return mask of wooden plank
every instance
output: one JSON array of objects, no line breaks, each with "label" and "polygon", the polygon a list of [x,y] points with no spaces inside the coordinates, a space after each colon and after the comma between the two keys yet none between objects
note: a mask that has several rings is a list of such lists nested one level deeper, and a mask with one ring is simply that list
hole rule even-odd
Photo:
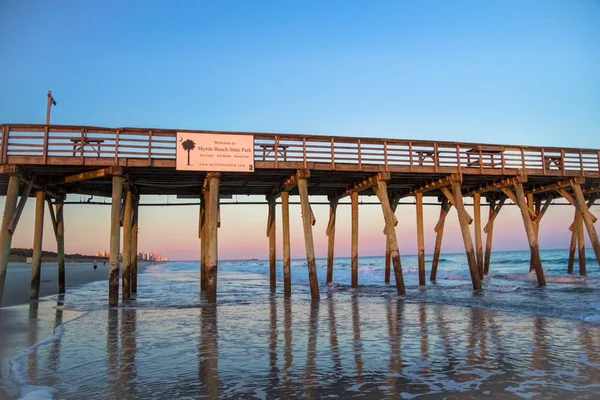
[{"label": "wooden plank", "polygon": [[103,168],[98,170],[92,171],[88,171],[81,173],[73,175],[68,176],[63,179],[63,183],[71,183],[86,180],[98,178],[112,175],[112,168]]},{"label": "wooden plank", "polygon": [[406,196],[413,196],[417,193],[423,193],[441,188],[450,186],[453,180],[460,179],[457,174],[452,174],[437,180],[431,182],[418,188],[411,190]]},{"label": "wooden plank", "polygon": [[486,193],[484,192],[492,191],[509,187],[514,186],[514,184],[518,182],[522,183],[526,183],[528,180],[527,175],[517,175],[516,177],[506,178],[501,180],[485,186],[471,191],[469,194],[472,195],[476,193]]}]

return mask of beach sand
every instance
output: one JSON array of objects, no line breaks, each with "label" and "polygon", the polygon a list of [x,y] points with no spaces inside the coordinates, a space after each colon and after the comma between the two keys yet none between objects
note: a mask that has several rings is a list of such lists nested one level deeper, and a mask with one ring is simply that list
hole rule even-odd
[{"label": "beach sand", "polygon": [[[23,263],[9,263],[0,314],[0,398],[11,398],[2,386],[2,377],[10,373],[10,360],[20,352],[41,340],[52,336],[56,326],[78,316],[80,312],[64,310],[60,312],[61,318],[57,321],[57,302],[49,297],[58,294],[58,270],[56,262],[43,262],[42,266],[39,301],[29,301],[31,273],[31,264]],[[66,297],[71,289],[94,281],[106,281],[108,277],[108,263],[98,262],[98,268],[94,271],[92,263],[66,263]],[[139,265],[140,271],[143,265]]]},{"label": "beach sand", "polygon": [[[15,305],[29,303],[31,272],[31,264],[21,263],[9,263],[2,302],[3,308]],[[108,262],[104,266],[101,261],[95,271],[92,263],[67,263],[65,267],[66,269],[66,278],[67,294],[69,288],[85,284],[91,282],[104,280],[108,280]],[[57,294],[58,290],[58,268],[56,263],[52,262],[43,262],[41,270],[40,298],[52,295]]]}]

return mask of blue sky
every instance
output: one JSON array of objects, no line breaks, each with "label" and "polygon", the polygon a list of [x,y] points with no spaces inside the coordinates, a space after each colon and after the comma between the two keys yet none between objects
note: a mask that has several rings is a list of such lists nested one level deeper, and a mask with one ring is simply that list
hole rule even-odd
[{"label": "blue sky", "polygon": [[[285,132],[491,142],[600,148],[600,2],[592,0],[500,1],[146,1],[32,1],[0,0],[0,122],[44,122],[46,91],[52,88],[59,105],[52,110],[52,123],[112,126],[131,126]],[[151,221],[167,228],[170,218],[188,219],[197,212],[170,210],[154,214]],[[108,247],[108,227],[103,238],[87,238],[100,250]],[[18,233],[13,244],[28,244],[31,233],[26,228],[22,238]],[[160,246],[161,239],[142,235],[148,246]],[[73,207],[73,219],[83,219],[82,207]],[[265,231],[262,210],[259,225],[257,232]],[[189,246],[198,245],[192,234]]]}]

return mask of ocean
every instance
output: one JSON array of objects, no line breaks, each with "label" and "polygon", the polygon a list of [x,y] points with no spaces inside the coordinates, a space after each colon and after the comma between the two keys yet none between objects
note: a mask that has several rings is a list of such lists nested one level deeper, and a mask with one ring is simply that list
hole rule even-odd
[{"label": "ocean", "polygon": [[[403,298],[397,297],[394,284],[384,285],[384,257],[360,257],[359,262],[359,289],[350,289],[350,258],[336,258],[333,285],[325,285],[326,259],[316,260],[322,300],[311,303],[305,259],[292,260],[292,298],[283,298],[282,266],[279,261],[277,293],[269,293],[268,261],[223,261],[219,263],[217,305],[206,304],[199,293],[199,262],[176,262],[147,265],[139,277],[138,298],[114,310],[107,307],[107,281],[98,281],[70,289],[64,299],[49,295],[37,307],[15,306],[33,319],[53,318],[55,330],[12,358],[0,378],[6,397],[18,399],[96,399],[299,398],[431,398],[435,399],[488,398],[565,398],[594,399],[600,397],[600,270],[592,253],[588,253],[588,277],[566,275],[568,250],[541,251],[548,286],[539,289],[534,273],[529,273],[529,252],[493,252],[489,276],[484,279],[484,291],[473,293],[464,254],[442,254],[436,283],[419,288],[416,256],[402,256],[407,295]],[[432,256],[426,257],[428,275]]]}]

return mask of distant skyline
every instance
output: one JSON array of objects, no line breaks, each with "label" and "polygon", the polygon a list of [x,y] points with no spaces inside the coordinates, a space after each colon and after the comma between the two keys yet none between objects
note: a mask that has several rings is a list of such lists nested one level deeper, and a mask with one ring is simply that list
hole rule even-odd
[{"label": "distant skyline", "polygon": [[[592,0],[568,1],[440,1],[202,1],[78,1],[30,2],[0,0],[0,23],[5,34],[0,42],[0,122],[44,123],[47,90],[51,89],[58,103],[52,110],[52,124],[70,124],[279,132],[600,148],[600,2]],[[173,259],[197,259],[199,252],[197,207],[141,208],[139,248],[150,248]],[[266,206],[223,206],[218,250],[222,259],[267,257],[268,243],[265,233],[267,210]],[[109,207],[65,206],[66,253],[91,253],[109,247]],[[572,207],[551,207],[541,224],[540,243],[541,248],[566,248],[569,244]],[[517,208],[505,207],[496,220],[493,249],[506,250],[529,248]],[[364,205],[360,210],[360,255],[382,255],[384,247],[381,207]],[[403,254],[416,254],[415,207],[401,206],[397,212],[400,249]],[[34,199],[30,199],[14,236],[12,247],[32,247]],[[347,257],[350,247],[350,210],[344,206],[339,210],[336,254]],[[314,206],[316,256],[326,255],[327,206]],[[464,252],[455,212],[449,213],[442,252]],[[291,206],[292,258],[303,258],[304,252],[299,206]],[[425,207],[426,251],[431,252],[434,242],[433,227],[438,217],[439,207]],[[56,246],[47,215],[43,249],[54,250]],[[281,255],[280,206],[277,219],[278,259]],[[148,202],[166,201],[165,196],[141,199]],[[89,196],[69,196],[69,200],[85,199]],[[481,212],[487,220],[487,207]],[[598,205],[591,210],[598,215]]]}]

